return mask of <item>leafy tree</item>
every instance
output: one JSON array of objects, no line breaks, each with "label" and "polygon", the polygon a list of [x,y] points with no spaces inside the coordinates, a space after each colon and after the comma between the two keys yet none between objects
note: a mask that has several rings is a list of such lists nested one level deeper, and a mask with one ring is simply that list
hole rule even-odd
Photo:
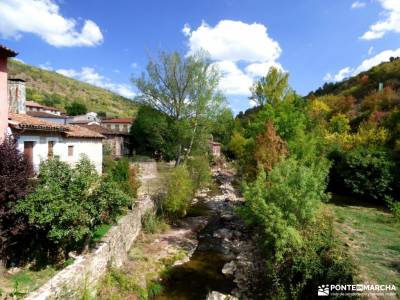
[{"label": "leafy tree", "polygon": [[85,104],[75,101],[71,103],[65,106],[65,107],[67,114],[71,116],[82,115],[87,113],[87,108]]},{"label": "leafy tree", "polygon": [[271,121],[265,124],[265,131],[258,135],[256,141],[256,147],[254,153],[254,157],[256,161],[258,166],[263,168],[267,172],[272,171],[273,167],[288,155],[287,144],[277,135],[274,127]]},{"label": "leafy tree", "polygon": [[251,89],[252,95],[251,99],[256,102],[257,105],[262,107],[268,104],[274,105],[281,101],[290,93],[290,89],[288,84],[289,74],[281,71],[274,67],[272,67],[266,76],[261,78],[253,85]]},{"label": "leafy tree", "polygon": [[175,130],[174,142],[177,146],[175,157],[177,166],[180,162],[185,147],[187,158],[190,154],[195,142],[199,136],[204,136],[201,131],[206,129],[204,122],[208,121],[209,117],[219,108],[223,98],[217,89],[219,78],[219,72],[203,54],[197,54],[184,57],[176,52],[169,53],[161,52],[157,60],[151,59],[147,66],[147,75],[143,73],[140,78],[134,78],[133,81],[141,93],[138,100],[166,115],[170,118]]},{"label": "leafy tree", "polygon": [[340,153],[336,159],[336,170],[335,174],[341,181],[343,188],[355,195],[360,196],[383,203],[385,196],[389,195],[392,191],[394,162],[390,155],[386,151],[378,149],[362,147],[361,147],[345,152]]},{"label": "leafy tree", "polygon": [[210,184],[212,178],[211,177],[211,172],[208,159],[202,156],[193,156],[195,157],[190,157],[186,162],[186,164],[192,180],[194,190],[197,190],[201,188],[205,188],[206,186]]},{"label": "leafy tree", "polygon": [[340,113],[331,118],[329,122],[329,128],[331,132],[341,134],[347,133],[350,129],[349,120],[344,114]]},{"label": "leafy tree", "polygon": [[24,198],[29,192],[29,179],[33,174],[32,167],[22,153],[19,152],[15,140],[10,138],[5,138],[0,145],[0,257],[5,264],[10,257],[11,253],[10,248],[19,234],[22,234],[27,227],[26,219],[14,212],[13,207],[19,200]]},{"label": "leafy tree", "polygon": [[224,146],[225,150],[230,141],[235,124],[233,114],[231,109],[227,108],[223,108],[217,114],[214,120],[212,120],[212,127],[211,131],[214,141],[220,142]]}]

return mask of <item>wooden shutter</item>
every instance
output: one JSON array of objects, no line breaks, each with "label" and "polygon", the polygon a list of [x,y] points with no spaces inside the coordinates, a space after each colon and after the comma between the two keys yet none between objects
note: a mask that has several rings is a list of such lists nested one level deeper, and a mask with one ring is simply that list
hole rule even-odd
[{"label": "wooden shutter", "polygon": [[33,162],[33,150],[34,142],[32,141],[25,141],[24,144],[24,154],[29,163],[32,164]]}]

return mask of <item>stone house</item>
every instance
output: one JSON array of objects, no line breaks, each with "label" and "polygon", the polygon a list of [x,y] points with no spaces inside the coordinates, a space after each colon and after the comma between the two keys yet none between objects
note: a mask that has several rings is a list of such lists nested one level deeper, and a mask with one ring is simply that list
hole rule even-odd
[{"label": "stone house", "polygon": [[98,123],[91,123],[80,125],[87,128],[104,136],[105,138],[103,141],[103,151],[110,150],[113,157],[121,157],[129,154],[129,145],[126,141],[126,134],[112,130],[102,126]]},{"label": "stone house", "polygon": [[112,130],[123,133],[128,134],[129,134],[131,127],[133,123],[133,118],[111,118],[113,119],[108,119],[102,120],[101,125],[106,128]]},{"label": "stone house", "polygon": [[60,111],[60,110],[54,107],[46,106],[33,101],[26,101],[26,109],[27,113],[32,112],[42,112],[60,116],[61,115],[64,113]]}]

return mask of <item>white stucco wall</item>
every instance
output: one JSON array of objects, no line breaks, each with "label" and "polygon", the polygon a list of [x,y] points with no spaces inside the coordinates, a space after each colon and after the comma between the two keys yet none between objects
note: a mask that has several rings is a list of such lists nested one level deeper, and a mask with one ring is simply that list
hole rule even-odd
[{"label": "white stucco wall", "polygon": [[[40,162],[48,158],[48,141],[54,141],[55,143],[53,149],[54,155],[59,157],[61,161],[67,162],[73,166],[78,162],[83,155],[87,156],[95,166],[98,173],[101,174],[102,170],[102,160],[103,156],[102,149],[102,140],[100,139],[65,138],[58,136],[46,136],[22,135],[18,137],[18,148],[23,154],[24,150],[24,141],[34,141],[33,152],[33,166],[36,172],[39,170]],[[68,156],[68,146],[73,146],[73,156]]]}]

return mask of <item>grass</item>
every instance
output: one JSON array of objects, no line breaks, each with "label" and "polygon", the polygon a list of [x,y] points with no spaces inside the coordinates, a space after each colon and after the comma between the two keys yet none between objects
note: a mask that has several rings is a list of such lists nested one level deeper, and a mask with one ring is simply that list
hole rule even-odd
[{"label": "grass", "polygon": [[112,226],[112,224],[100,224],[96,229],[93,235],[92,242],[95,243],[99,242],[107,233]]},{"label": "grass", "polygon": [[38,271],[29,269],[31,268],[24,268],[12,275],[7,273],[2,275],[0,278],[0,296],[12,295],[19,299],[28,293],[33,291],[40,287],[58,271],[55,267],[49,266],[45,268]]},{"label": "grass", "polygon": [[340,238],[349,250],[360,270],[360,280],[370,283],[383,284],[396,284],[399,294],[400,288],[400,223],[396,222],[391,214],[379,207],[366,207],[358,203],[351,203],[347,205],[342,203],[330,204],[335,214],[335,227]]}]

